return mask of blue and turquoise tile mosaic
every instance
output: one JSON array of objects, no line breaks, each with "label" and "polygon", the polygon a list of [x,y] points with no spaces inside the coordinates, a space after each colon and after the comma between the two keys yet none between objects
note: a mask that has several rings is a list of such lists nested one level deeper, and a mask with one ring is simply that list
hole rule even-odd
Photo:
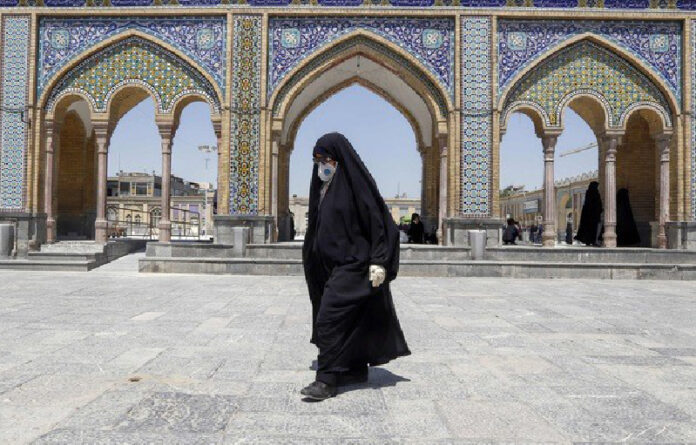
[{"label": "blue and turquoise tile mosaic", "polygon": [[280,83],[299,63],[310,55],[318,53],[332,42],[356,30],[364,30],[375,34],[397,45],[419,60],[435,77],[452,98],[454,91],[454,20],[449,18],[363,17],[318,17],[286,18],[280,17],[269,19],[269,63],[268,90],[270,95]]},{"label": "blue and turquoise tile mosaic", "polygon": [[461,29],[462,39],[467,42],[461,49],[461,80],[462,84],[461,95],[462,104],[461,135],[461,190],[460,201],[461,215],[468,217],[487,217],[491,215],[491,186],[490,179],[492,135],[491,65],[490,60],[491,34],[491,19],[487,17],[472,17],[462,17]]},{"label": "blue and turquoise tile mosaic", "polygon": [[226,75],[226,17],[178,17],[174,18],[160,17],[118,17],[100,18],[88,17],[58,18],[50,17],[42,18],[39,23],[39,47],[37,92],[41,94],[53,76],[77,56],[104,41],[110,38],[131,30],[139,31],[172,46],[193,60],[215,80],[222,91],[226,89],[225,81]]},{"label": "blue and turquoise tile mosaic", "polygon": [[24,204],[25,176],[25,162],[29,128],[23,117],[23,112],[27,110],[29,69],[29,56],[31,21],[29,16],[16,16],[2,15],[2,46],[0,102],[3,108],[0,114],[0,210],[23,210]]},{"label": "blue and turquoise tile mosaic", "polygon": [[669,88],[677,99],[681,101],[682,75],[681,66],[682,50],[681,35],[682,31],[680,22],[652,21],[555,21],[533,20],[501,20],[498,24],[498,70],[499,94],[504,94],[509,87],[514,77],[545,55],[560,47],[571,38],[588,33],[602,38],[645,63]]}]

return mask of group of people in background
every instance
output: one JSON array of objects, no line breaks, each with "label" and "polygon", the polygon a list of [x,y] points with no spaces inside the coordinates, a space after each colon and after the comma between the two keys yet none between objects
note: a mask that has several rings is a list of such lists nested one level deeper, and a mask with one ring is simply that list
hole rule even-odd
[{"label": "group of people in background", "polygon": [[505,245],[516,245],[518,240],[524,239],[522,235],[524,230],[528,230],[528,239],[530,243],[536,244],[541,243],[543,228],[542,224],[534,224],[527,229],[523,229],[518,221],[517,221],[509,217],[503,230],[502,240]]},{"label": "group of people in background", "polygon": [[[592,181],[589,186],[585,196],[579,227],[574,239],[579,241],[589,246],[601,246],[603,242],[603,234],[604,230],[603,221],[603,208],[598,181]],[[627,188],[622,188],[617,191],[616,202],[616,224],[617,246],[622,247],[638,245],[641,241],[630,203],[629,194]]]},{"label": "group of people in background", "polygon": [[[592,181],[586,192],[578,229],[573,237],[573,225],[569,221],[566,226],[565,242],[571,246],[575,240],[588,246],[601,246],[603,242],[603,208],[598,181]],[[616,202],[617,206],[616,221],[617,246],[622,247],[639,245],[641,240],[632,211],[629,198],[629,191],[625,188],[621,188],[617,193]],[[523,229],[518,222],[509,217],[503,230],[502,240],[505,245],[515,245],[522,237],[523,230],[528,230],[528,241],[533,244],[540,244],[542,240],[543,224],[534,224],[527,229]]]},{"label": "group of people in background", "polygon": [[436,231],[437,230],[436,226],[432,226],[431,231],[426,233],[424,225],[418,213],[413,213],[411,217],[411,223],[400,224],[400,230],[405,233],[409,244],[438,244],[438,241]]}]

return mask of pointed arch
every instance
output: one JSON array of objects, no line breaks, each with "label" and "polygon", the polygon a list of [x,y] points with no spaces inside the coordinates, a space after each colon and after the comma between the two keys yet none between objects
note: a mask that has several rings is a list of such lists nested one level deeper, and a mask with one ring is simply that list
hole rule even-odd
[{"label": "pointed arch", "polygon": [[586,32],[572,37],[560,43],[549,48],[537,56],[534,61],[526,66],[506,82],[506,87],[499,93],[498,109],[502,110],[510,93],[519,82],[523,78],[537,67],[543,64],[560,52],[574,45],[583,41],[588,41],[604,48],[627,62],[644,75],[656,86],[665,97],[669,106],[667,111],[674,114],[679,108],[679,102],[670,88],[666,86],[662,76],[652,67],[620,46],[604,37],[591,32]]},{"label": "pointed arch", "polygon": [[[149,34],[136,29],[130,29],[109,38],[87,49],[75,57],[52,76],[43,90],[39,99],[39,105],[46,110],[49,115],[53,112],[55,104],[55,98],[66,91],[63,85],[70,76],[77,73],[104,52],[112,50],[120,45],[123,46],[129,42],[143,42],[153,50],[159,52],[165,57],[174,59],[175,67],[187,72],[190,77],[196,79],[199,84],[205,86],[205,96],[207,100],[216,110],[220,110],[224,100],[224,96],[221,87],[209,73],[190,57],[171,45]],[[103,111],[96,108],[94,100],[90,101],[93,113]],[[72,92],[78,92],[74,88]]]},{"label": "pointed arch", "polygon": [[501,97],[498,105],[503,111],[501,116],[506,116],[509,108],[513,108],[519,102],[532,102],[544,109],[548,117],[544,125],[550,127],[560,127],[564,108],[578,97],[590,97],[596,100],[604,110],[606,116],[604,129],[619,128],[624,124],[623,116],[626,110],[637,103],[651,103],[657,108],[662,108],[665,120],[671,127],[671,116],[669,110],[678,110],[673,96],[671,105],[667,95],[669,91],[662,83],[657,84],[642,71],[624,57],[586,37],[564,46],[549,57],[530,66]]},{"label": "pointed arch", "polygon": [[424,143],[424,131],[418,121],[408,109],[402,105],[391,95],[386,91],[368,80],[355,76],[341,82],[330,88],[310,102],[294,120],[289,123],[287,141],[293,141],[303,121],[319,106],[327,100],[350,86],[359,85],[372,92],[383,99],[398,111],[409,123],[416,137],[416,142],[418,147],[424,147],[429,145]]},{"label": "pointed arch", "polygon": [[328,46],[309,54],[304,61],[287,74],[273,92],[269,102],[274,118],[283,119],[290,105],[299,92],[322,72],[358,54],[365,56],[400,76],[427,104],[437,122],[446,122],[450,111],[454,108],[450,97],[426,67],[406,51],[384,38],[372,32],[360,29],[341,37]]}]

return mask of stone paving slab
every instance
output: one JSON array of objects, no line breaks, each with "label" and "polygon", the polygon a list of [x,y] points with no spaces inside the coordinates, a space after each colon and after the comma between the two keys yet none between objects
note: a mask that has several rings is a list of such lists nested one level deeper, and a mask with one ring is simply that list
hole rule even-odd
[{"label": "stone paving slab", "polygon": [[645,281],[517,280],[454,278],[399,278],[393,285],[394,301],[413,355],[370,370],[368,383],[344,387],[336,398],[319,403],[304,402],[297,391],[312,380],[316,349],[308,342],[311,314],[302,278],[137,274],[130,256],[89,274],[65,272],[0,272],[0,444],[161,444],[285,444],[636,443],[696,443],[696,283]]}]

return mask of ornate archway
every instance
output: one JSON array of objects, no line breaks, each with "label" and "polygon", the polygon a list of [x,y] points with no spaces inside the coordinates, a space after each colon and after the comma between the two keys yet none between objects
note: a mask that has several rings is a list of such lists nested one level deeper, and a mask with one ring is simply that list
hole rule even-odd
[{"label": "ornate archway", "polygon": [[449,124],[449,116],[452,105],[447,92],[442,89],[428,70],[391,43],[376,35],[360,30],[343,37],[328,47],[311,55],[287,75],[270,98],[269,108],[273,111],[269,144],[271,161],[264,175],[270,191],[270,206],[279,226],[280,239],[284,239],[283,228],[289,215],[288,187],[289,169],[289,159],[297,129],[303,120],[314,108],[339,91],[351,85],[359,84],[383,98],[400,112],[412,126],[423,162],[421,204],[424,222],[428,225],[438,225],[446,211],[447,181],[447,157],[442,157],[453,131]]},{"label": "ornate archway", "polygon": [[[669,156],[674,115],[678,107],[675,99],[666,86],[655,82],[646,72],[644,68],[625,54],[617,53],[615,48],[607,48],[600,39],[582,38],[568,44],[521,73],[500,99],[501,119],[501,132],[504,132],[507,119],[512,112],[521,111],[529,115],[535,123],[536,134],[542,139],[545,159],[544,182],[545,195],[544,206],[545,246],[552,246],[556,243],[555,233],[558,226],[553,173],[555,147],[558,135],[563,131],[562,115],[566,107],[570,107],[583,117],[592,128],[598,140],[600,181],[604,197],[604,242],[606,247],[616,247],[616,220],[617,154],[630,148],[624,143],[627,139],[634,143],[634,132],[641,132],[640,139],[650,139],[650,144],[659,145],[660,158],[659,167],[661,180],[659,208],[669,209]],[[652,236],[660,246],[666,246],[665,227],[669,214],[662,210],[656,213],[659,236]],[[629,126],[629,118],[637,112],[651,115],[651,124]],[[629,182],[636,188],[647,187],[636,180]],[[653,154],[649,169],[658,170]],[[629,169],[633,167],[622,162],[619,167]],[[642,221],[647,227],[653,221]],[[619,172],[619,179],[628,176]]]},{"label": "ornate archway", "polygon": [[70,137],[70,130],[62,126],[65,107],[77,100],[87,104],[89,124],[92,130],[97,152],[97,167],[95,240],[106,243],[108,232],[108,222],[106,218],[107,174],[107,157],[110,138],[118,122],[129,110],[148,97],[154,100],[156,111],[156,121],[162,141],[162,216],[160,226],[160,241],[170,240],[171,148],[182,110],[186,105],[194,101],[203,101],[209,104],[214,127],[219,139],[221,138],[221,92],[219,86],[211,82],[209,76],[181,56],[162,46],[149,36],[136,35],[131,31],[107,41],[100,46],[86,51],[81,61],[65,68],[50,82],[41,99],[47,112],[44,122],[46,142],[46,154],[45,205],[47,216],[47,241],[56,240],[56,225],[52,197],[55,193],[55,176],[61,175],[54,167],[58,141]]}]

